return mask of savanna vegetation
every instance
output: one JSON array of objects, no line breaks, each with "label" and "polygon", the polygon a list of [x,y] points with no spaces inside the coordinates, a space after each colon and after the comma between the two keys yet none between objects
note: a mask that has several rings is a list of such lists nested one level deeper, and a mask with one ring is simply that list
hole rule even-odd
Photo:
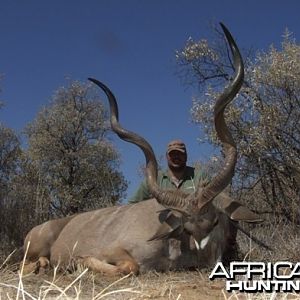
[{"label": "savanna vegetation", "polygon": [[[0,229],[1,249],[6,256],[12,249],[20,246],[25,233],[34,225],[48,219],[118,203],[126,191],[126,181],[118,169],[120,160],[117,150],[110,142],[106,111],[91,87],[79,82],[73,82],[66,87],[58,89],[49,105],[45,106],[23,131],[22,138],[26,143],[20,143],[20,134],[0,124],[0,217],[2,221]],[[239,156],[234,179],[230,191],[233,197],[246,204],[265,219],[264,224],[246,227],[252,234],[272,248],[268,250],[256,244],[241,232],[238,236],[241,259],[269,261],[282,260],[299,261],[300,191],[300,75],[300,48],[292,34],[286,31],[280,46],[271,45],[267,50],[254,52],[247,49],[242,52],[245,64],[245,82],[237,98],[227,111],[227,120],[236,140]],[[1,290],[12,298],[22,296],[26,288],[31,299],[102,299],[225,299],[233,297],[221,291],[225,282],[206,282],[207,273],[187,272],[164,274],[155,273],[114,281],[88,275],[82,270],[66,277],[60,277],[55,273],[40,282],[38,288],[32,277],[16,278],[9,270],[3,258],[4,264],[0,262]],[[215,36],[212,42],[205,40],[196,41],[190,38],[182,48],[176,52],[178,75],[185,85],[193,87],[199,94],[192,101],[191,113],[194,123],[200,126],[201,134],[199,141],[218,145],[212,122],[212,109],[214,101],[220,90],[230,81],[234,69],[224,37],[217,29],[213,29]],[[213,173],[222,162],[222,155],[214,157],[204,164]],[[275,299],[276,295],[272,294],[255,299]]]},{"label": "savanna vegetation", "polygon": [[107,112],[101,100],[91,85],[75,81],[69,83],[67,87],[61,87],[54,94],[50,103],[40,110],[35,118],[24,129],[21,133],[17,133],[1,124],[0,129],[0,215],[1,221],[0,234],[2,255],[6,255],[15,248],[20,247],[27,232],[34,226],[52,218],[66,216],[72,214],[119,203],[125,194],[127,183],[119,169],[120,157],[117,150],[110,140]]}]

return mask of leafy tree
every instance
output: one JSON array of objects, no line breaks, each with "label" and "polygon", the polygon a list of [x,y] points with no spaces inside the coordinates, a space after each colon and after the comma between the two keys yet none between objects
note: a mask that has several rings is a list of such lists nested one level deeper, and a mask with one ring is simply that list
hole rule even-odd
[{"label": "leafy tree", "polygon": [[115,204],[121,201],[127,187],[127,183],[118,169],[120,161],[120,157],[113,145],[109,140],[109,130],[106,111],[95,90],[90,85],[74,82],[68,86],[60,88],[54,95],[51,103],[40,111],[35,119],[25,128],[25,135],[27,139],[28,149],[24,150],[20,148],[20,141],[14,132],[0,124],[0,214],[1,219],[0,234],[1,243],[0,254],[6,255],[16,247],[21,246],[26,233],[35,225],[52,218]]},{"label": "leafy tree", "polygon": [[6,127],[2,124],[0,124],[0,217],[1,221],[0,232],[0,236],[1,242],[0,251],[1,253],[2,248],[7,246],[11,234],[12,224],[11,220],[14,219],[14,226],[16,223],[15,215],[10,202],[9,197],[12,187],[12,181],[14,177],[18,171],[18,163],[19,157],[21,153],[20,142],[17,136],[13,130]]},{"label": "leafy tree", "polygon": [[17,160],[20,153],[20,144],[19,140],[14,131],[6,127],[2,124],[0,124],[0,191],[1,195],[0,199],[4,198],[7,192],[8,184],[10,180],[12,175],[16,172],[17,164]]},{"label": "leafy tree", "polygon": [[118,170],[120,160],[119,155],[108,139],[109,130],[106,111],[92,86],[78,82],[72,82],[69,86],[60,88],[53,97],[51,104],[43,108],[38,114],[35,120],[28,125],[25,132],[28,138],[28,155],[38,175],[38,183],[43,197],[37,197],[42,202],[38,204],[41,212],[45,209],[53,215],[61,216],[115,204],[119,202],[124,194],[127,184],[122,175]]},{"label": "leafy tree", "polygon": [[[265,204],[275,212],[282,214],[290,220],[299,223],[300,157],[300,128],[299,124],[300,114],[300,47],[292,37],[290,33],[286,30],[280,50],[272,46],[266,51],[261,51],[252,56],[250,50],[245,56],[245,82],[237,98],[227,111],[227,118],[237,143],[240,157],[238,162],[234,184],[239,196],[250,190],[254,199],[262,195]],[[176,56],[179,73],[185,84],[197,85],[199,89],[199,97],[193,99],[191,112],[194,122],[200,125],[205,135],[205,140],[215,145],[219,144],[213,129],[212,110],[215,99],[219,92],[229,81],[233,72],[233,65],[225,42],[219,32],[215,30],[215,38],[213,44],[205,40],[196,41],[189,39],[183,49],[176,52]]]},{"label": "leafy tree", "polygon": [[[0,123],[0,217],[1,221],[0,232],[0,254],[6,255],[12,251],[17,246],[21,245],[25,234],[32,226],[38,222],[34,199],[37,191],[37,185],[33,179],[36,178],[36,171],[29,172],[29,158],[26,159],[26,153],[21,149],[21,145],[18,135],[11,129]],[[0,102],[0,108],[4,105]]]}]

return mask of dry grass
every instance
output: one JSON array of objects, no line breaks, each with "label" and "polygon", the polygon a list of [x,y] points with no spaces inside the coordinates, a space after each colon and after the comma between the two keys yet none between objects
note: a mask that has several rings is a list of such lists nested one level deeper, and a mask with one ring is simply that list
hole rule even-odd
[{"label": "dry grass", "polygon": [[85,270],[78,270],[71,274],[66,274],[58,273],[56,269],[50,271],[42,275],[28,274],[30,275],[22,275],[22,268],[18,271],[18,265],[10,265],[6,262],[1,263],[0,274],[0,300],[5,299],[14,299],[48,300],[52,299],[59,300],[78,300],[89,299],[93,300],[108,299],[120,300],[131,299],[170,299],[175,300],[184,299],[188,300],[237,299],[260,299],[264,300],[287,299],[300,299],[300,296],[293,294],[256,294],[228,293],[224,291],[225,286],[225,282],[221,280],[208,281],[209,271],[193,271],[171,272],[163,273],[151,272],[137,276],[130,275],[120,278],[103,277],[99,274],[94,274]]},{"label": "dry grass", "polygon": [[50,299],[75,300],[89,299],[93,300],[108,299],[120,300],[131,299],[172,299],[176,300],[183,299],[189,300],[224,299],[295,299],[300,299],[297,295],[289,294],[247,294],[235,293],[229,294],[224,291],[225,282],[219,280],[212,282],[207,280],[208,274],[195,271],[191,272],[184,271],[180,272],[157,273],[151,272],[137,277],[133,276],[127,276],[120,278],[104,278],[98,275],[93,274],[85,270],[80,273],[66,274],[45,274],[41,276],[33,274],[21,276],[7,269],[1,271],[0,294],[0,299],[30,299],[35,300]]},{"label": "dry grass", "polygon": [[1,271],[0,294],[0,299],[90,299],[94,300],[103,299],[199,299],[200,294],[202,299],[225,299],[222,292],[223,282],[207,282],[207,275],[199,272],[177,272],[161,273],[151,272],[137,277],[133,276],[127,276],[120,278],[104,278],[97,274],[93,274],[85,270],[71,274],[58,274],[54,271],[48,274],[40,275],[31,274],[23,276],[7,269]]},{"label": "dry grass", "polygon": [[266,262],[285,261],[296,262],[300,261],[300,254],[299,250],[300,238],[300,230],[299,226],[295,226],[290,223],[286,223],[282,221],[274,222],[271,220],[266,220],[265,222],[259,225],[244,225],[246,229],[250,231],[251,235],[257,238],[272,248],[272,250],[268,250],[258,245],[242,233],[239,232],[237,239],[242,258],[251,261],[262,261]]}]

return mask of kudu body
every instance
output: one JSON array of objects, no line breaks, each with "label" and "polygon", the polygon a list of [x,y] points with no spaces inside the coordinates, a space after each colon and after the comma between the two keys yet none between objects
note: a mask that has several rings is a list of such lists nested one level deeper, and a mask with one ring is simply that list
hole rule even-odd
[{"label": "kudu body", "polygon": [[[230,247],[235,238],[236,230],[234,222],[238,221],[257,222],[259,218],[245,207],[232,200],[222,192],[232,179],[237,156],[235,144],[224,120],[224,109],[232,100],[239,91],[243,81],[244,72],[242,59],[235,43],[228,30],[221,24],[233,55],[235,70],[235,76],[231,83],[219,97],[215,107],[215,125],[218,136],[222,143],[225,156],[225,164],[218,174],[206,185],[199,185],[194,194],[187,194],[171,190],[161,190],[157,184],[157,163],[151,146],[140,136],[121,127],[118,120],[118,109],[115,97],[105,85],[94,79],[90,79],[105,92],[109,100],[111,117],[111,128],[118,134],[120,138],[136,145],[143,151],[146,159],[146,175],[147,183],[154,198],[131,205],[111,207],[79,214],[69,220],[58,230],[56,239],[46,243],[47,237],[41,243],[48,249],[43,252],[53,265],[68,267],[71,263],[81,264],[95,271],[110,274],[157,270],[163,271],[171,269],[176,269],[213,266],[216,262],[225,258],[230,251]],[[36,259],[38,255],[31,252],[29,247],[28,260]],[[31,244],[37,243],[31,237]]]}]

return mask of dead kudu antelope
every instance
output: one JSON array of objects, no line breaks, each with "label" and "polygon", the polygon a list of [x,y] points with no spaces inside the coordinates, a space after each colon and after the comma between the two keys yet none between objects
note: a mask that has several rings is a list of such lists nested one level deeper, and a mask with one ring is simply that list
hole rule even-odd
[{"label": "dead kudu antelope", "polygon": [[[136,145],[143,151],[146,161],[146,180],[154,198],[134,204],[101,209],[76,215],[63,226],[55,240],[48,243],[46,234],[31,239],[31,245],[39,243],[47,249],[43,252],[32,255],[30,247],[27,256],[27,261],[33,261],[44,255],[49,260],[52,266],[68,267],[70,263],[80,264],[94,271],[112,275],[143,272],[150,270],[165,271],[171,269],[176,269],[213,266],[217,261],[226,259],[232,243],[235,239],[237,221],[256,222],[261,220],[247,208],[232,200],[222,192],[232,179],[237,157],[236,145],[226,125],[224,117],[224,111],[226,107],[233,99],[240,89],[243,81],[244,73],[242,58],[236,45],[229,31],[221,24],[233,55],[235,71],[234,77],[230,84],[218,98],[214,109],[215,127],[219,138],[223,146],[225,157],[224,166],[214,178],[206,185],[200,184],[193,194],[187,194],[177,191],[160,189],[156,181],[157,175],[157,162],[152,148],[146,140],[140,136],[123,128],[119,123],[117,102],[111,91],[102,83],[94,79],[89,79],[99,86],[106,94],[109,100],[111,117],[111,126],[114,132],[122,139]],[[31,238],[26,238],[27,243]]]}]

